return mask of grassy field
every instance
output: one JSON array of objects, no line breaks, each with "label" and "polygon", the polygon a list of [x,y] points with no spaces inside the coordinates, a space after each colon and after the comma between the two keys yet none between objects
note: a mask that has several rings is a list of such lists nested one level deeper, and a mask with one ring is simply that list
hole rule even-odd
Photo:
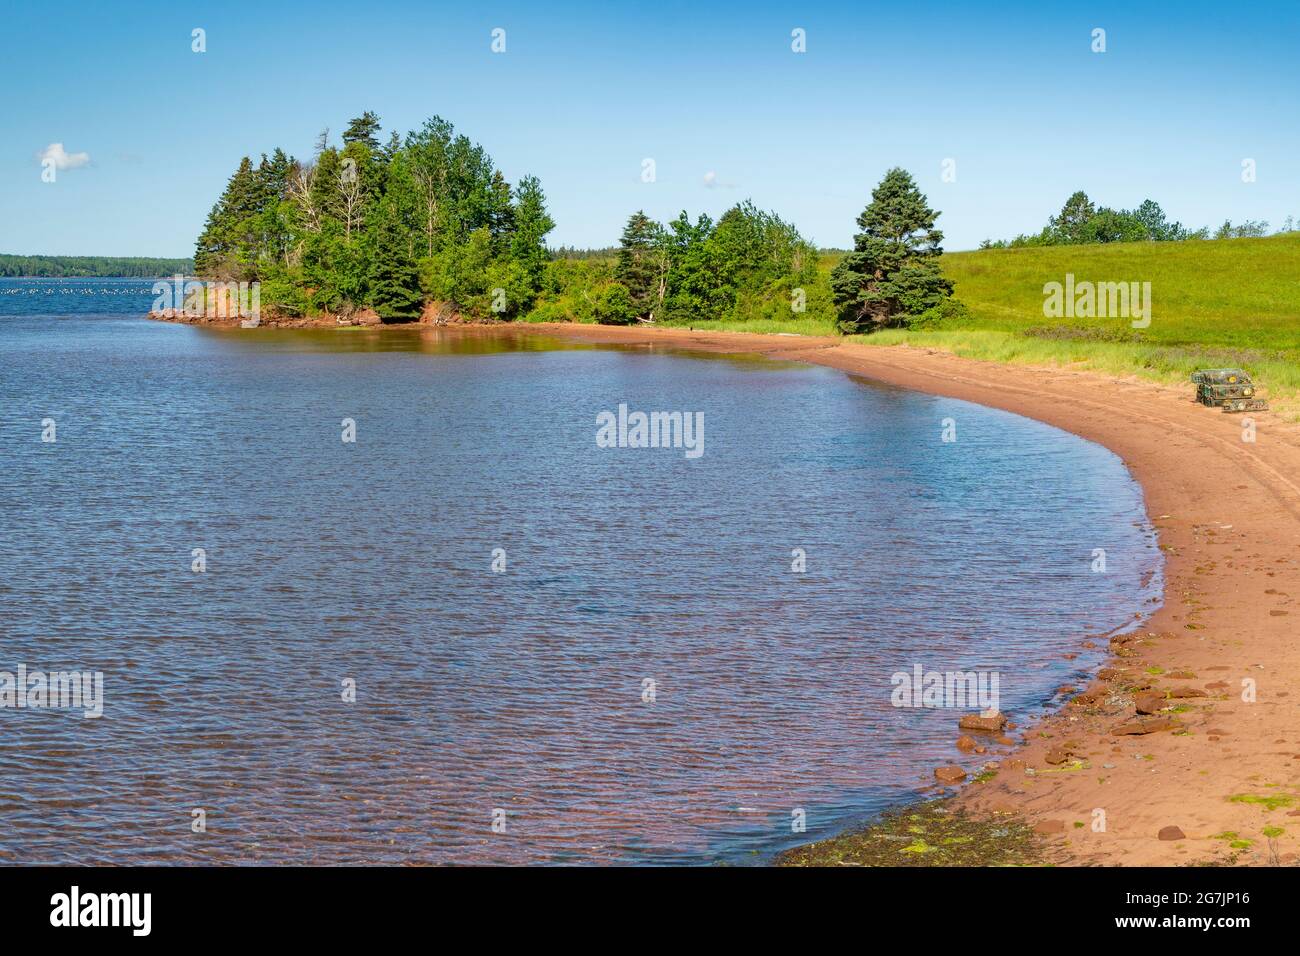
[{"label": "grassy field", "polygon": [[[987,250],[944,255],[943,270],[955,282],[955,294],[970,310],[966,318],[932,330],[887,330],[853,340],[878,345],[906,343],[943,349],[960,355],[997,361],[1084,367],[1119,375],[1133,374],[1162,381],[1184,383],[1195,368],[1239,365],[1255,376],[1282,414],[1300,420],[1300,232],[1269,238]],[[1151,321],[1149,327],[1135,330],[1127,318],[1045,318],[1043,284],[1064,281],[1069,272],[1077,282],[1151,282]]]},{"label": "grassy field", "polygon": [[[865,345],[913,344],[993,361],[1086,368],[1119,376],[1133,375],[1185,386],[1192,370],[1208,367],[1242,367],[1254,376],[1279,414],[1300,421],[1300,232],[1266,238],[1001,249],[946,254],[941,261],[945,274],[955,282],[955,295],[967,308],[966,317],[922,330],[886,330],[850,339]],[[1150,283],[1151,319],[1147,328],[1134,329],[1131,318],[1049,318],[1044,315],[1045,283],[1064,282],[1068,273],[1079,283]],[[828,275],[841,254],[825,252],[819,259],[817,287],[808,289],[808,312],[797,316],[779,307],[735,310],[737,319],[673,324],[713,330],[818,335],[836,335]]]}]

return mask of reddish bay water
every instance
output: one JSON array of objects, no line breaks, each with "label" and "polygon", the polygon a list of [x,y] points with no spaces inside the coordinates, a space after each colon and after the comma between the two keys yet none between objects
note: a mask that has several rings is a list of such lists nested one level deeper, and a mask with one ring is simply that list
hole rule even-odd
[{"label": "reddish bay water", "polygon": [[[959,708],[895,708],[891,675],[914,670],[997,673],[1002,709],[1025,719],[1094,661],[1080,643],[1131,624],[1156,598],[1160,563],[1137,486],[1110,452],[1043,425],[978,406],[875,385],[831,370],[659,349],[575,347],[531,333],[221,331],[147,322],[148,282],[27,283],[0,282],[0,518],[0,671],[102,671],[103,716],[56,708],[0,708],[0,860],[24,863],[764,863],[783,847],[836,833],[916,794],[937,763],[951,761]],[[703,412],[705,451],[597,447],[597,416],[623,403],[631,410]],[[343,418],[356,421],[356,442],[341,441]],[[54,420],[56,441],[42,442],[43,420]],[[207,832],[193,833],[194,810],[203,809]]]}]

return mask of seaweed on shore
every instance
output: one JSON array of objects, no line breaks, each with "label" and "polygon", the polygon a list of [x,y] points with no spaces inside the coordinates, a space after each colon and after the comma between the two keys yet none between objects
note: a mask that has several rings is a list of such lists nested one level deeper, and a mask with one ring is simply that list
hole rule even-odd
[{"label": "seaweed on shore", "polygon": [[1043,842],[1023,819],[1009,815],[995,818],[976,818],[962,811],[953,810],[945,798],[888,812],[866,829],[787,850],[778,857],[776,863],[781,866],[880,866],[901,867],[962,866],[1033,866],[1046,864]]}]

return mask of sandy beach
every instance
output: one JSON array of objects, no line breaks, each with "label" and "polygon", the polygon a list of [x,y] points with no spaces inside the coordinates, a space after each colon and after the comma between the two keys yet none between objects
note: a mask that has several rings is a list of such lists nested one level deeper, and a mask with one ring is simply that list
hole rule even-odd
[{"label": "sandy beach", "polygon": [[[861,346],[834,339],[594,326],[548,325],[527,327],[577,340],[722,352],[759,352],[776,359],[812,362],[892,384],[996,407],[1059,427],[1115,451],[1140,483],[1166,559],[1164,604],[1135,633],[1112,643],[1111,658],[1088,687],[1078,687],[1060,710],[1041,722],[1012,728],[1014,747],[980,739],[998,773],[962,788],[955,804],[978,814],[1021,814],[1043,835],[1056,862],[1085,865],[1295,864],[1300,830],[1300,695],[1291,693],[1300,681],[1300,652],[1294,640],[1300,607],[1300,430],[1267,412],[1255,414],[1255,441],[1243,441],[1243,418],[1194,404],[1191,390],[1071,370],[995,365],[922,349]],[[954,717],[954,761],[959,733]]]}]

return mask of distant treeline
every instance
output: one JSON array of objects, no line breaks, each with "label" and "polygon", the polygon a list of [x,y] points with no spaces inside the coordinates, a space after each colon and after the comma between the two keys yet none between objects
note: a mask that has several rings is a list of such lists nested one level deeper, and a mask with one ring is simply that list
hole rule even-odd
[{"label": "distant treeline", "polygon": [[[1040,232],[1033,234],[1021,234],[1010,240],[984,240],[980,245],[981,249],[1126,242],[1154,242],[1261,237],[1269,233],[1269,222],[1248,220],[1235,225],[1228,220],[1212,231],[1208,226],[1192,231],[1180,223],[1168,221],[1165,213],[1158,203],[1149,199],[1133,210],[1114,209],[1096,206],[1084,191],[1078,190],[1068,198],[1058,215],[1051,217]],[[1294,220],[1289,215],[1279,232],[1294,231]]]},{"label": "distant treeline", "polygon": [[550,252],[551,259],[575,259],[579,260],[594,259],[612,259],[618,255],[618,246],[600,248],[582,249],[574,247],[562,246]]},{"label": "distant treeline", "polygon": [[35,277],[46,278],[113,277],[146,278],[194,274],[193,260],[140,257],[13,255],[0,254],[0,277]]}]

